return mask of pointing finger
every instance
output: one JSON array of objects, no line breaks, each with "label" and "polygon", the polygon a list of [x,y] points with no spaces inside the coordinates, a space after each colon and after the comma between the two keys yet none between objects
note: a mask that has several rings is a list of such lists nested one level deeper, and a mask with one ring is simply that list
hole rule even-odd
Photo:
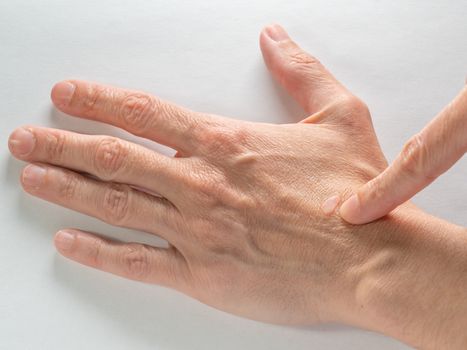
[{"label": "pointing finger", "polygon": [[447,106],[419,133],[414,136],[408,141],[399,155],[393,163],[378,176],[363,186],[340,207],[340,214],[342,218],[350,223],[359,224],[370,222],[385,215],[427,186],[439,176],[450,168],[467,151],[467,87],[464,87],[458,96]]}]

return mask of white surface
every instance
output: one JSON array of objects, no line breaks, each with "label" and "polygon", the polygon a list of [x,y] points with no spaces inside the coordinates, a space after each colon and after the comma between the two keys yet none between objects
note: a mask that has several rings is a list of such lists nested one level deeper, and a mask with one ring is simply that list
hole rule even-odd
[{"label": "white surface", "polygon": [[[380,141],[389,159],[393,159],[405,140],[438,112],[461,88],[467,72],[467,1],[345,1],[251,1],[126,1],[116,0],[44,1],[0,0],[0,140],[1,144],[0,219],[2,224],[0,254],[0,349],[285,349],[405,349],[402,344],[379,335],[339,326],[316,327],[299,329],[274,326],[241,319],[212,309],[170,290],[128,281],[69,262],[55,253],[51,239],[56,229],[72,226],[133,240],[156,242],[153,238],[127,230],[113,228],[95,220],[28,196],[20,189],[18,177],[22,164],[10,157],[6,146],[9,133],[20,124],[37,124],[95,133],[116,132],[111,128],[68,117],[54,112],[49,101],[49,91],[54,82],[71,77],[94,80],[126,87],[143,89],[191,108],[249,120],[283,122],[304,114],[274,83],[264,67],[258,46],[258,34],[263,25],[273,22],[282,23],[296,40],[322,60],[341,80],[369,104]],[[430,212],[465,225],[467,204],[466,162],[462,161],[415,200]]]}]

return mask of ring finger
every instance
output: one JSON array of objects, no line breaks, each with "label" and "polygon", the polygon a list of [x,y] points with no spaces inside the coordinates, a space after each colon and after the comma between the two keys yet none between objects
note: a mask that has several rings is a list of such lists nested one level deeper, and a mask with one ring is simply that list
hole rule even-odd
[{"label": "ring finger", "polygon": [[134,189],[127,185],[104,182],[90,178],[72,171],[57,167],[43,164],[30,164],[24,168],[21,178],[21,182],[25,191],[35,196],[68,208],[97,218],[112,225],[130,228],[156,234],[171,242],[172,234],[177,226],[179,227],[181,218],[177,209],[166,199],[154,196]]}]

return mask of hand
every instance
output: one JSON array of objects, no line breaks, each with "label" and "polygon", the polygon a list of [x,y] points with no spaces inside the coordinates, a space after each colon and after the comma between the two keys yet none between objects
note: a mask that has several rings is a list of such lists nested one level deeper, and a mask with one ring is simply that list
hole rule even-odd
[{"label": "hand", "polygon": [[340,207],[340,216],[349,223],[358,224],[368,223],[385,215],[395,208],[409,199],[431,183],[439,176],[450,168],[467,150],[467,87],[466,85],[456,98],[433,120],[419,133],[414,136],[407,142],[399,155],[393,163],[379,175],[364,185]]},{"label": "hand", "polygon": [[[263,56],[272,73],[311,115],[301,123],[280,125],[247,122],[190,111],[147,94],[79,81],[60,82],[52,90],[52,100],[59,109],[72,115],[115,125],[135,134],[177,149],[177,157],[167,157],[135,144],[108,136],[82,135],[65,131],[30,126],[15,130],[8,141],[14,157],[33,163],[22,171],[22,186],[32,195],[99,218],[111,224],[141,230],[162,237],[170,243],[168,249],[133,243],[119,243],[74,228],[58,231],[54,243],[61,254],[80,263],[136,280],[168,286],[230,313],[273,323],[306,325],[318,322],[336,321],[376,330],[415,344],[431,340],[438,326],[444,329],[443,317],[450,314],[444,303],[436,303],[444,292],[428,286],[438,277],[454,291],[464,290],[465,272],[451,267],[467,255],[455,253],[456,245],[439,244],[445,232],[451,232],[447,241],[462,241],[465,236],[458,228],[430,217],[409,205],[380,221],[364,226],[348,225],[332,212],[337,203],[318,204],[334,193],[349,193],[381,172],[387,165],[376,139],[367,107],[344,87],[313,57],[302,51],[279,26],[270,26],[262,32],[260,39]],[[406,293],[415,289],[428,291],[414,298]],[[467,309],[458,299],[452,304],[460,311]],[[417,282],[404,276],[422,275]],[[426,305],[432,305],[430,310],[436,317],[428,315]],[[413,319],[409,332],[403,327]]]}]

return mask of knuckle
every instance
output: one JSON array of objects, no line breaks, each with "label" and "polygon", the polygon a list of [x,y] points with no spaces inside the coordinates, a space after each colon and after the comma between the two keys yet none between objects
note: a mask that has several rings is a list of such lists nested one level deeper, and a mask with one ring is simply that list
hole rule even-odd
[{"label": "knuckle", "polygon": [[295,50],[289,54],[289,61],[291,65],[296,66],[294,65],[303,66],[310,66],[319,65],[321,64],[319,60],[313,56],[312,56],[301,50]]},{"label": "knuckle", "polygon": [[294,47],[295,48],[290,49],[288,56],[288,64],[284,67],[288,70],[288,74],[292,74],[296,79],[301,79],[305,76],[310,76],[318,78],[322,75],[321,74],[322,66],[320,61],[315,57],[309,54],[298,48]]},{"label": "knuckle", "polygon": [[123,226],[127,222],[128,218],[127,218],[129,211],[129,203],[131,190],[128,186],[119,184],[111,184],[106,191],[104,195],[103,201],[103,205],[104,221],[114,225]]},{"label": "knuckle", "polygon": [[150,252],[147,247],[142,244],[133,243],[128,245],[123,251],[120,258],[126,275],[132,278],[143,278],[149,275],[151,270],[150,257]]},{"label": "knuckle", "polygon": [[148,127],[152,118],[161,107],[159,102],[149,95],[141,93],[133,93],[127,95],[122,102],[120,110],[120,115],[124,124],[130,127],[134,131],[138,133],[143,133]]},{"label": "knuckle", "polygon": [[60,181],[59,191],[59,195],[61,199],[68,200],[74,198],[76,194],[79,181],[77,177],[68,173],[65,173],[63,177],[62,181]]},{"label": "knuckle", "polygon": [[385,190],[385,187],[383,186],[382,185],[377,177],[375,177],[366,184],[367,189],[366,193],[371,195],[370,196],[369,200],[379,200],[388,196]]},{"label": "knuckle", "polygon": [[104,243],[101,239],[93,239],[91,244],[89,245],[88,252],[88,264],[93,267],[98,268],[101,266],[102,262],[102,254]]},{"label": "knuckle", "polygon": [[106,87],[95,85],[90,85],[87,86],[82,98],[80,101],[84,116],[91,117],[91,118],[95,117],[98,111],[98,105],[103,101],[107,101],[110,93],[109,89]]},{"label": "knuckle", "polygon": [[[229,234],[235,229],[243,229],[235,224],[232,224],[228,218],[220,218],[214,222],[212,217],[199,217],[193,224],[192,237],[197,245],[201,246],[203,250],[215,255],[221,256],[244,257],[245,255],[245,245],[243,240],[239,239],[239,235],[235,234]],[[212,214],[212,216],[216,216],[218,214]]]},{"label": "knuckle", "polygon": [[371,117],[368,106],[359,98],[351,94],[346,93],[341,95],[339,100],[335,104],[333,107],[333,111],[338,118],[338,124],[343,126],[351,132],[355,132],[360,133],[362,127],[369,127],[372,125],[371,121]]},{"label": "knuckle", "polygon": [[64,134],[60,133],[47,133],[45,143],[45,150],[47,157],[56,161],[60,161],[62,159],[66,143],[66,138]]},{"label": "knuckle", "polygon": [[[210,167],[198,172],[193,172],[189,184],[196,202],[202,203],[202,208],[208,208],[211,210],[218,208],[227,208],[245,213],[254,208],[258,205],[258,200],[253,196],[243,191],[222,171],[214,167]],[[238,166],[239,171],[243,171]],[[230,163],[226,166],[230,167]]]},{"label": "knuckle", "polygon": [[400,164],[402,172],[411,178],[416,177],[426,177],[427,175],[425,172],[428,158],[423,139],[420,134],[416,134],[409,139],[405,144],[400,154]]},{"label": "knuckle", "polygon": [[191,179],[190,186],[195,194],[196,192],[196,200],[197,200],[203,203],[203,207],[212,208],[222,205],[222,202],[229,189],[227,185],[227,180],[221,172],[212,169],[212,167],[196,174]]},{"label": "knuckle", "polygon": [[361,117],[369,119],[370,115],[369,109],[367,105],[359,98],[353,95],[346,94],[341,100],[340,104],[343,108],[344,112],[344,117],[348,117],[349,120],[355,120]]},{"label": "knuckle", "polygon": [[368,116],[370,115],[368,105],[359,98],[353,95],[349,95],[351,96],[347,96],[344,102],[351,115],[356,116],[356,115],[361,116]]},{"label": "knuckle", "polygon": [[99,140],[96,148],[95,155],[94,166],[104,180],[110,180],[114,178],[122,168],[124,165],[129,152],[127,147],[123,141],[112,137],[106,137]]},{"label": "knuckle", "polygon": [[250,137],[251,135],[249,130],[243,126],[234,126],[236,127],[228,126],[217,126],[205,130],[203,138],[201,142],[208,148],[208,150],[214,153],[226,153],[230,155],[236,154],[240,154],[246,150],[248,146]]}]

